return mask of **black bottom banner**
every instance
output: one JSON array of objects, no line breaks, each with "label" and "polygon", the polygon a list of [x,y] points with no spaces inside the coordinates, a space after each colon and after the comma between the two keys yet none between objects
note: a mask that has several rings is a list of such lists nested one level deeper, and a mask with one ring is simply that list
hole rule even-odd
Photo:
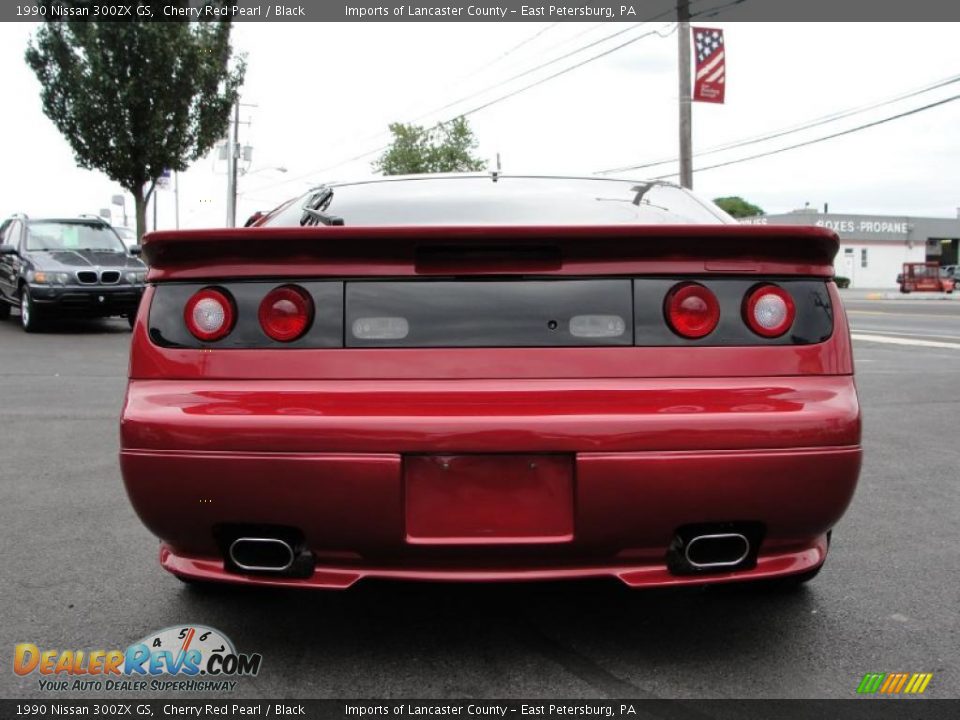
[{"label": "black bottom banner", "polygon": [[84,699],[80,700],[32,701],[0,700],[0,719],[92,716],[102,718],[294,718],[346,720],[376,718],[409,720],[454,717],[470,720],[506,719],[510,720],[581,719],[608,718],[618,720],[878,720],[909,718],[917,720],[954,720],[960,716],[960,700],[901,699],[861,699],[852,700],[438,700],[171,700],[141,700],[125,702]]}]

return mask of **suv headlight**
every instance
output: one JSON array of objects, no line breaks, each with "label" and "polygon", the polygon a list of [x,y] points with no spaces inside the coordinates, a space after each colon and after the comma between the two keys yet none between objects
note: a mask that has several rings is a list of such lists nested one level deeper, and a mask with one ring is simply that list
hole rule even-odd
[{"label": "suv headlight", "polygon": [[28,271],[27,276],[27,280],[32,283],[54,285],[56,284],[63,285],[70,281],[70,274],[65,272]]},{"label": "suv headlight", "polygon": [[146,272],[142,271],[132,271],[126,273],[126,277],[127,281],[131,284],[143,284],[145,281]]}]

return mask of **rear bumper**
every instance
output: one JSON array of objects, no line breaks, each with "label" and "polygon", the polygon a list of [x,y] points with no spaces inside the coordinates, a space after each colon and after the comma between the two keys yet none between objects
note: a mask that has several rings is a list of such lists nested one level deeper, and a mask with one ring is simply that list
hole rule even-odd
[{"label": "rear bumper", "polygon": [[[852,376],[816,376],[803,378],[585,381],[326,382],[322,381],[131,381],[123,414],[121,464],[128,494],[145,525],[162,540],[161,563],[171,572],[196,579],[344,588],[364,577],[465,580],[517,580],[613,576],[631,585],[664,585],[759,578],[798,573],[817,567],[826,555],[825,533],[841,518],[854,492],[861,462],[859,409]],[[421,455],[528,454],[562,455],[571,459],[572,533],[541,542],[504,543],[502,539],[422,543],[408,536],[407,458]],[[226,570],[214,530],[230,524],[279,525],[299,530],[317,565],[312,576],[294,579],[240,575]],[[759,522],[765,530],[755,567],[713,575],[679,576],[669,572],[665,557],[678,528],[692,523]]]},{"label": "rear bumper", "polygon": [[219,558],[176,551],[166,543],[162,544],[159,555],[161,566],[178,577],[199,581],[321,589],[345,589],[365,578],[410,581],[464,582],[519,582],[616,578],[631,587],[664,587],[763,580],[802,574],[820,567],[825,560],[828,548],[828,538],[824,534],[794,549],[779,551],[767,551],[759,556],[755,568],[734,572],[695,576],[679,576],[672,574],[663,563],[586,564],[538,568],[515,567],[511,568],[404,567],[363,565],[333,565],[316,568],[309,578],[296,579],[245,576],[226,572],[223,561]]}]

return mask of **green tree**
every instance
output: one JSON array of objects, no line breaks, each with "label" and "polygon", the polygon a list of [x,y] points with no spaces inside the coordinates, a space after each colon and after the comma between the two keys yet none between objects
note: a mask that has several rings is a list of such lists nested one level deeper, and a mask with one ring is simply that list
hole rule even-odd
[{"label": "green tree", "polygon": [[751,203],[738,196],[725,197],[715,198],[713,202],[730,215],[736,218],[740,218],[757,216],[765,214],[764,210],[758,206]]},{"label": "green tree", "polygon": [[100,170],[132,194],[135,202],[137,233],[140,238],[146,230],[146,206],[164,169],[183,171],[194,161],[208,152],[228,128],[229,116],[245,74],[245,59],[236,59],[231,70],[230,21],[209,22],[74,22],[48,21],[34,34],[24,56],[42,85],[41,98],[44,111],[71,145],[79,167]]},{"label": "green tree", "polygon": [[428,128],[412,124],[392,123],[389,127],[393,137],[390,147],[373,163],[373,170],[388,175],[474,171],[483,170],[486,164],[484,160],[473,156],[472,152],[477,146],[477,142],[465,118],[461,116],[451,121]]}]

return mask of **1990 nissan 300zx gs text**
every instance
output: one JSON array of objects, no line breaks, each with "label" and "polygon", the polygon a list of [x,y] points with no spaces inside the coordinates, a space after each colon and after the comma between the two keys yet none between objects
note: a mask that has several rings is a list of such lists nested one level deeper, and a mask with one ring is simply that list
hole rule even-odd
[{"label": "1990 nissan 300zx gs text", "polygon": [[122,471],[128,494],[145,525],[161,539],[160,564],[181,579],[344,589],[364,577],[434,580],[524,580],[612,576],[634,587],[781,578],[800,582],[814,576],[825,560],[831,530],[852,499],[861,463],[860,419],[847,321],[831,274],[838,238],[822,228],[739,225],[711,204],[673,185],[619,180],[463,175],[395,178],[318,187],[240,229],[152,233],[144,241],[150,280],[133,335],[128,389],[122,413]]}]

